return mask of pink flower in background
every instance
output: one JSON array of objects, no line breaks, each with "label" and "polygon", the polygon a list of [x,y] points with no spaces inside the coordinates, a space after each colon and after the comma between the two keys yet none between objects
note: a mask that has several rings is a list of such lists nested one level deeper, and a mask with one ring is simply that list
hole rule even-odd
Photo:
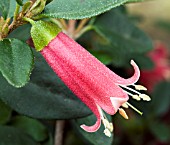
[{"label": "pink flower in background", "polygon": [[[135,99],[138,100],[142,99],[148,101],[150,100],[149,96],[140,93],[132,88],[133,86],[138,90],[146,90],[146,88],[139,85],[135,85],[139,78],[140,74],[139,68],[132,59],[131,64],[134,69],[134,74],[131,78],[127,79],[122,78],[114,73],[76,42],[63,33],[61,31],[45,48],[40,51],[48,63],[56,73],[74,94],[82,100],[92,111],[96,115],[97,119],[96,123],[92,126],[81,125],[81,128],[88,132],[94,132],[98,130],[101,124],[101,120],[103,123],[105,128],[104,132],[107,136],[111,136],[111,132],[113,131],[113,125],[107,119],[102,110],[111,115],[114,115],[118,111],[124,118],[128,119],[128,117],[123,109],[124,108],[119,108],[122,106],[126,108],[129,106],[133,108],[128,102],[129,97],[127,96],[131,96]],[[130,84],[132,87],[128,87]]]},{"label": "pink flower in background", "polygon": [[149,70],[142,70],[141,73],[140,82],[145,85],[148,89],[150,91],[152,91],[155,85],[161,81],[166,79],[170,77],[170,66],[168,62],[168,58],[169,56],[168,51],[164,44],[158,43],[157,43],[154,49],[149,54],[149,56],[152,60],[154,64],[155,65],[153,69]]}]

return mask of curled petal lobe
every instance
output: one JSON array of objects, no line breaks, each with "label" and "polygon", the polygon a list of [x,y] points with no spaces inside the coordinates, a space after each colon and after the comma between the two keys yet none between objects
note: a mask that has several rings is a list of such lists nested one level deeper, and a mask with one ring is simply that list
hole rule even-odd
[{"label": "curled petal lobe", "polygon": [[98,113],[94,115],[98,115],[95,117],[97,117],[97,121],[96,122],[93,126],[89,126],[85,125],[84,124],[80,126],[81,128],[88,132],[95,132],[100,128],[101,124],[101,117],[99,107],[96,103],[96,106],[92,106],[95,107],[98,109]]},{"label": "curled petal lobe", "polygon": [[132,60],[130,61],[132,62],[130,62],[134,69],[134,73],[133,76],[127,79],[122,78],[118,76],[115,82],[116,84],[121,85],[130,85],[134,84],[138,81],[140,76],[140,72],[139,68],[136,63]]}]

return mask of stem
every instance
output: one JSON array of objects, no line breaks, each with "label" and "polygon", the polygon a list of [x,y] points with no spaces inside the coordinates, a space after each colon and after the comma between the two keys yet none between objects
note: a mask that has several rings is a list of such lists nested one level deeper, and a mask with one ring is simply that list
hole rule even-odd
[{"label": "stem", "polygon": [[45,18],[47,18],[49,17],[42,14],[38,14],[38,15],[32,17],[32,19],[37,20]]},{"label": "stem", "polygon": [[23,20],[28,22],[32,24],[32,26],[35,22],[31,19],[26,17],[23,17]]},{"label": "stem", "polygon": [[84,26],[89,20],[90,19],[85,19],[81,20],[76,30],[75,29],[75,34],[79,32],[80,30],[81,32],[81,30]]},{"label": "stem", "polygon": [[63,28],[63,26],[60,20],[59,19],[51,18],[50,17],[50,21],[62,28]]},{"label": "stem", "polygon": [[62,25],[65,30],[68,28],[66,21],[63,19],[59,19],[59,21],[60,21]]},{"label": "stem", "polygon": [[69,36],[72,38],[74,37],[75,27],[76,24],[76,20],[69,20],[68,25],[68,30],[67,31]]},{"label": "stem", "polygon": [[18,13],[19,13],[20,5],[16,4],[16,8],[14,14],[14,21],[13,19],[14,23],[17,19]]},{"label": "stem", "polygon": [[63,120],[57,120],[56,123],[55,132],[55,136],[54,145],[62,145],[63,143],[63,137],[64,127],[65,121]]},{"label": "stem", "polygon": [[76,39],[77,39],[81,36],[86,32],[93,29],[93,26],[91,25],[89,25],[87,26],[82,29],[80,29],[82,30],[78,32],[80,33],[78,33],[73,37]]}]

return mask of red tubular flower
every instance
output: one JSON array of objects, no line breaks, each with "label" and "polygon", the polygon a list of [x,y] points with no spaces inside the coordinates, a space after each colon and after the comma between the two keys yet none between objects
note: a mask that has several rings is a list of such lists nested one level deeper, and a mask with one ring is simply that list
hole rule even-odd
[{"label": "red tubular flower", "polygon": [[[127,79],[122,78],[114,73],[76,42],[70,38],[66,34],[59,32],[46,46],[41,49],[38,49],[43,56],[47,62],[55,72],[74,94],[82,100],[92,111],[96,115],[97,119],[96,123],[92,126],[81,125],[81,127],[88,132],[94,132],[98,130],[101,124],[101,119],[105,127],[104,133],[108,136],[111,136],[111,132],[113,131],[113,127],[112,123],[109,123],[107,119],[102,110],[102,109],[109,114],[114,115],[119,109],[119,113],[127,119],[128,118],[124,110],[120,106],[127,108],[129,106],[135,108],[128,103],[127,102],[129,98],[128,95],[129,95],[138,100],[141,98],[144,100],[151,100],[147,95],[139,93],[139,92],[127,86],[130,85],[135,86],[139,90],[147,90],[143,86],[137,85],[133,85],[138,81],[140,74],[139,68],[132,59],[131,63],[134,69],[134,74],[131,78]],[[34,45],[36,43],[33,37]],[[124,88],[125,90],[121,89]]]}]

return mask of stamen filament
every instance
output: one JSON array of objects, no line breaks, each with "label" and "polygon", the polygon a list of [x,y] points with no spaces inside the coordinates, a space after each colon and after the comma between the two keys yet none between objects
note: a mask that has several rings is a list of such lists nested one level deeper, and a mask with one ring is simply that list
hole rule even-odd
[{"label": "stamen filament", "polygon": [[122,87],[135,93],[140,95],[141,93],[129,87],[123,85],[119,85]]},{"label": "stamen filament", "polygon": [[141,115],[144,113],[140,111],[129,103],[127,101],[126,104],[134,110]]},{"label": "stamen filament", "polygon": [[124,90],[122,90],[134,99],[138,100],[139,101],[141,99],[137,98],[139,99],[136,98],[137,95],[132,94]]},{"label": "stamen filament", "polygon": [[112,130],[113,132],[113,124],[109,122],[106,116],[103,111],[100,107],[100,106],[97,105],[99,112],[101,116],[101,119],[105,128],[104,133],[106,136],[110,137],[111,135]]}]

